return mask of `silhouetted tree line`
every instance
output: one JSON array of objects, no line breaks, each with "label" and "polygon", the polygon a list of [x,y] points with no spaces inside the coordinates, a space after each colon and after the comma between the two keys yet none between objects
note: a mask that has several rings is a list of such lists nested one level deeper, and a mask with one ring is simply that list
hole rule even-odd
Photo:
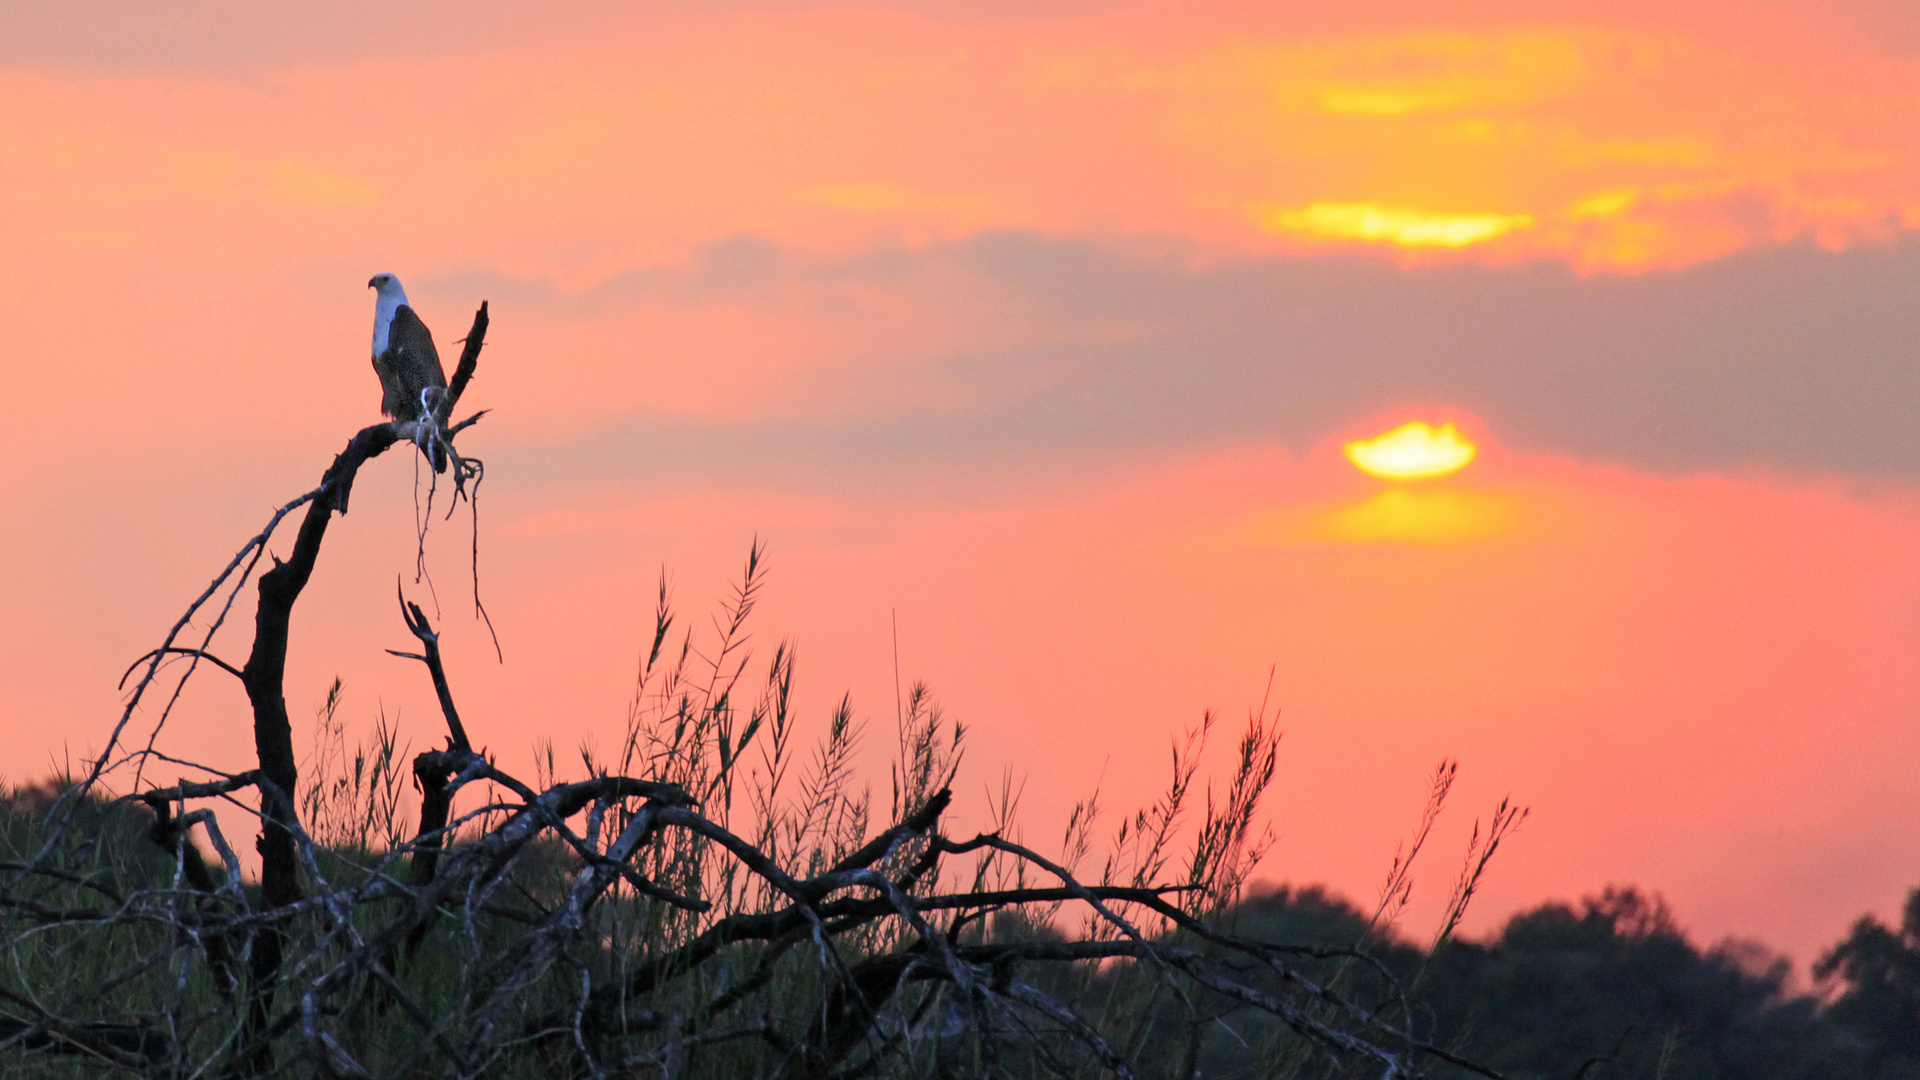
[{"label": "silhouetted tree line", "polygon": [[[1789,961],[1752,942],[1729,941],[1704,949],[1690,941],[1660,897],[1632,888],[1611,889],[1573,905],[1555,902],[1513,916],[1499,933],[1483,941],[1453,938],[1432,952],[1375,931],[1362,911],[1315,886],[1254,895],[1222,916],[1238,935],[1336,950],[1357,944],[1377,966],[1339,955],[1300,961],[1308,975],[1384,1012],[1406,1011],[1429,1040],[1511,1077],[1600,1080],[1910,1080],[1920,1079],[1920,887],[1909,894],[1899,927],[1865,915],[1813,965],[1814,993],[1792,988]],[[1305,1051],[1292,1037],[1249,1015],[1228,1013],[1201,1058],[1201,1076],[1224,1077],[1264,1075],[1275,1055]],[[1462,1075],[1441,1064],[1435,1076]]]},{"label": "silhouetted tree line", "polygon": [[[1516,915],[1485,941],[1454,937],[1431,951],[1376,929],[1363,911],[1317,886],[1260,892],[1220,912],[1213,923],[1236,938],[1285,944],[1294,957],[1293,973],[1424,1034],[1432,1043],[1512,1080],[1911,1080],[1920,1076],[1920,887],[1909,893],[1898,927],[1866,915],[1813,966],[1814,993],[1793,989],[1787,960],[1752,942],[1728,941],[1705,949],[1690,941],[1660,897],[1632,888],[1610,889],[1572,905],[1555,902]],[[71,804],[70,842],[99,910],[57,909],[11,898],[12,917],[41,925],[102,915],[143,888],[163,888],[180,867],[152,837],[159,827],[135,804],[91,798]],[[1378,1063],[1338,1060],[1275,1015],[1197,986],[1189,988],[1208,1023],[1190,1063],[1194,1077],[1374,1077]],[[69,1050],[76,1038],[132,1059],[156,1050],[152,1031],[127,1022],[81,1021],[69,1031],[40,1031],[14,1017],[0,1020],[0,1041],[14,1039],[22,1050]],[[1070,966],[1051,966],[1026,974],[1036,991],[1079,1013],[1096,1015],[1139,987]],[[511,889],[532,906],[563,903],[564,885],[581,861],[563,842],[546,839],[531,843],[516,867]],[[0,848],[15,854],[32,850],[64,782],[0,793]],[[1020,942],[1038,953],[1072,940],[1018,907],[957,936],[956,945],[982,952]],[[1199,949],[1250,990],[1281,994],[1287,975],[1204,945]],[[1186,1039],[1189,1019],[1168,1000],[1139,1028],[1139,1041]],[[952,1046],[927,1058],[934,1076],[983,1075]],[[1003,1061],[999,1076],[1046,1076],[1049,1070],[1030,1061]],[[1486,1075],[1430,1061],[1418,1076]],[[19,861],[0,860],[0,870],[21,868]]]}]

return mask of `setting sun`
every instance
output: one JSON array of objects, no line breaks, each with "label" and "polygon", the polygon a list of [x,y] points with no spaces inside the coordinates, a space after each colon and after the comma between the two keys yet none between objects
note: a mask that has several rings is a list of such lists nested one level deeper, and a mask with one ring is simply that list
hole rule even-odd
[{"label": "setting sun", "polygon": [[1413,421],[1371,439],[1351,441],[1344,445],[1344,453],[1355,465],[1368,474],[1387,479],[1418,479],[1442,476],[1460,470],[1474,458],[1477,448],[1461,434],[1454,423],[1448,421],[1437,428],[1420,421]]}]

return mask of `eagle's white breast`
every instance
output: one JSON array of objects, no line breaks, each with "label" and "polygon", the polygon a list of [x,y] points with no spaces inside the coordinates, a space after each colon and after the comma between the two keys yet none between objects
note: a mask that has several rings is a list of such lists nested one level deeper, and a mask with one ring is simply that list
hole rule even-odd
[{"label": "eagle's white breast", "polygon": [[387,351],[391,324],[398,307],[410,305],[404,288],[393,274],[380,274],[375,277],[371,283],[377,291],[375,316],[372,341],[372,354],[376,359]]}]

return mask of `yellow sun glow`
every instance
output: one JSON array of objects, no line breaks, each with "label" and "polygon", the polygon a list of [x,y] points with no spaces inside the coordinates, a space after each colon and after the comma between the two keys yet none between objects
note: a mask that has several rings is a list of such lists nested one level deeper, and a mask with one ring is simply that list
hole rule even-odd
[{"label": "yellow sun glow", "polygon": [[1448,421],[1437,428],[1420,421],[1412,421],[1372,439],[1351,441],[1344,445],[1345,455],[1361,470],[1375,476],[1390,479],[1415,479],[1441,476],[1460,470],[1474,458],[1477,448],[1459,433],[1454,423]]},{"label": "yellow sun glow", "polygon": [[1509,500],[1491,495],[1443,490],[1412,490],[1396,487],[1381,492],[1364,502],[1320,515],[1313,523],[1313,530],[1321,538],[1354,543],[1449,544],[1494,538],[1511,531],[1517,514]]}]

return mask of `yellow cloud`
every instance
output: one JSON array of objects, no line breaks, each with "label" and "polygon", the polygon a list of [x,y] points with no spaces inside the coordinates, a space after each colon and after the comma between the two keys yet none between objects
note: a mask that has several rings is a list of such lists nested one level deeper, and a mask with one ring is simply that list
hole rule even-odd
[{"label": "yellow cloud", "polygon": [[1624,188],[1597,194],[1579,202],[1570,208],[1569,216],[1576,219],[1612,217],[1631,209],[1638,201],[1639,193],[1635,188]]},{"label": "yellow cloud", "polygon": [[1266,230],[1320,238],[1384,242],[1406,247],[1441,247],[1458,248],[1490,240],[1515,230],[1531,227],[1534,219],[1526,214],[1437,214],[1408,208],[1384,206],[1376,203],[1321,203],[1298,208],[1269,207],[1258,210],[1259,221]]},{"label": "yellow cloud", "polygon": [[850,183],[817,186],[805,190],[801,196],[808,202],[851,211],[886,214],[920,214],[979,213],[990,209],[990,200],[978,195],[929,192],[900,185],[884,183]]},{"label": "yellow cloud", "polygon": [[1677,136],[1668,138],[1632,140],[1614,139],[1594,142],[1586,155],[1597,161],[1649,165],[1698,166],[1712,164],[1716,156],[1707,140],[1696,137]]},{"label": "yellow cloud", "polygon": [[1283,100],[1304,101],[1334,115],[1393,117],[1449,109],[1505,108],[1529,104],[1567,92],[1589,80],[1597,61],[1618,46],[1606,36],[1576,31],[1541,31],[1492,36],[1451,33],[1332,39],[1288,49],[1281,70],[1297,73],[1281,91]]},{"label": "yellow cloud", "polygon": [[378,189],[361,181],[293,159],[268,162],[221,150],[180,151],[168,156],[168,170],[175,183],[198,192],[220,197],[263,194],[270,198],[323,206],[372,203],[379,197]]},{"label": "yellow cloud", "polygon": [[297,161],[288,160],[277,163],[273,168],[267,187],[270,194],[296,201],[319,205],[365,204],[378,200],[378,190],[371,185],[340,174],[313,167]]},{"label": "yellow cloud", "polygon": [[1330,88],[1320,91],[1320,105],[1326,112],[1336,114],[1372,116],[1399,116],[1458,104],[1459,95],[1445,91],[1414,92],[1385,89],[1353,88]]}]

